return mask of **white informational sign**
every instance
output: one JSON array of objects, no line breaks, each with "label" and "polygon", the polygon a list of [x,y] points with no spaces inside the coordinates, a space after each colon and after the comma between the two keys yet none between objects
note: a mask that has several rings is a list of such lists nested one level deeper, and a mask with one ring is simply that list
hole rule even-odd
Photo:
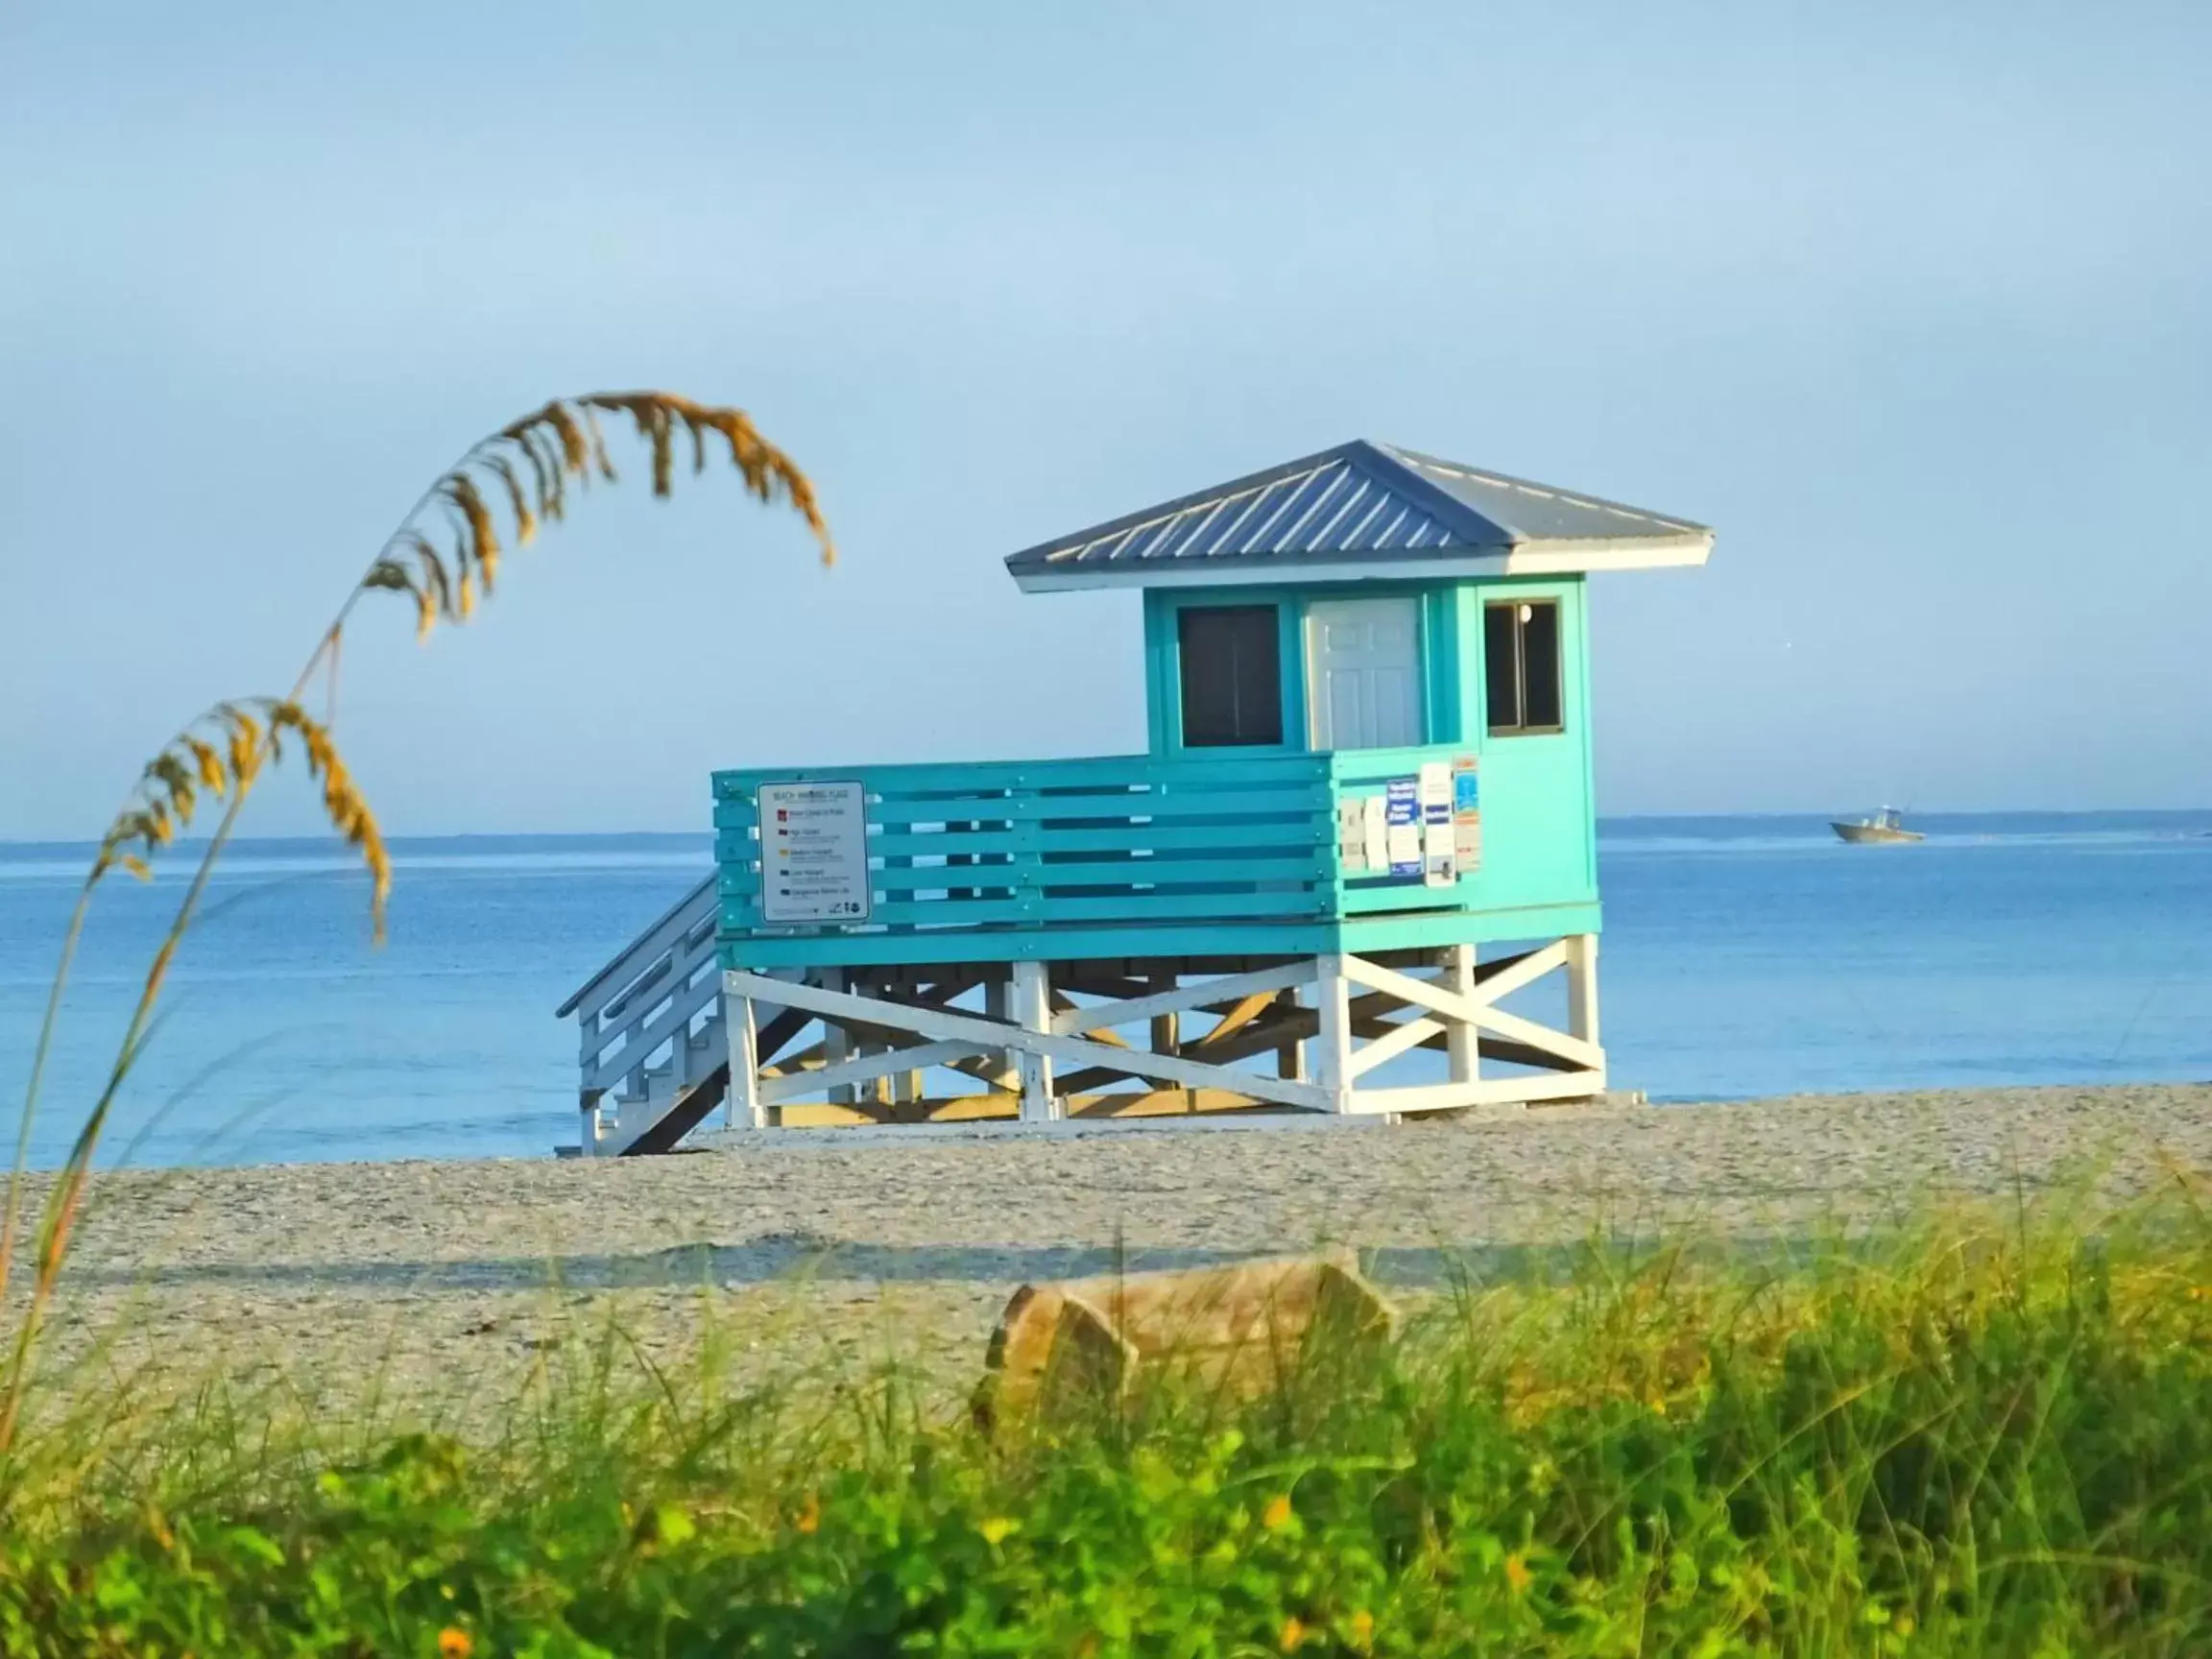
[{"label": "white informational sign", "polygon": [[1481,836],[1478,759],[1475,756],[1460,756],[1455,759],[1453,767],[1453,804],[1455,861],[1461,874],[1474,873],[1479,867]]},{"label": "white informational sign", "polygon": [[1420,808],[1417,796],[1417,781],[1412,778],[1393,778],[1385,782],[1386,849],[1389,874],[1396,878],[1420,878],[1423,872]]},{"label": "white informational sign", "polygon": [[860,781],[762,783],[757,794],[761,854],[761,915],[765,923],[865,922],[871,911],[864,787]]},{"label": "white informational sign", "polygon": [[1388,828],[1387,804],[1383,795],[1375,795],[1364,799],[1362,816],[1364,867],[1369,874],[1383,875],[1389,872],[1390,861],[1387,834]]},{"label": "white informational sign", "polygon": [[1361,803],[1356,800],[1348,800],[1337,803],[1337,837],[1339,865],[1346,875],[1365,874],[1367,866],[1365,852],[1364,810]]},{"label": "white informational sign", "polygon": [[1422,828],[1423,841],[1423,873],[1425,885],[1431,887],[1450,887],[1457,881],[1458,872],[1452,824],[1446,823],[1425,823]]},{"label": "white informational sign", "polygon": [[1422,827],[1422,874],[1425,884],[1431,887],[1446,887],[1455,884],[1458,877],[1453,831],[1453,783],[1451,766],[1441,762],[1422,763],[1417,775],[1416,791]]},{"label": "white informational sign", "polygon": [[1453,795],[1452,768],[1442,761],[1421,764],[1417,777],[1417,794],[1424,823],[1449,822],[1452,814]]}]

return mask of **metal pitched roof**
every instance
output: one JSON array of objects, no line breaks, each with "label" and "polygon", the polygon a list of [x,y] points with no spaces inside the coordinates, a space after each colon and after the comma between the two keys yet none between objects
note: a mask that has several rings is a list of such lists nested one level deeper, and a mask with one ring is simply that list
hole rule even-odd
[{"label": "metal pitched roof", "polygon": [[1703,525],[1367,441],[1356,441],[1022,550],[1007,559],[1009,570],[1025,589],[1292,580],[1356,580],[1406,574],[1552,573],[1568,570],[1702,563],[1713,537]]}]

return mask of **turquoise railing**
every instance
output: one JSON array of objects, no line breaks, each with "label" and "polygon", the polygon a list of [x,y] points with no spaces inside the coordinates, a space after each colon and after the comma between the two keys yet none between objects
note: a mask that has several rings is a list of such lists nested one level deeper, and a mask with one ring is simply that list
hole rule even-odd
[{"label": "turquoise railing", "polygon": [[[1074,930],[1108,939],[1170,929],[1183,949],[1217,934],[1223,949],[1252,949],[1253,930],[1384,911],[1432,911],[1460,905],[1456,888],[1345,874],[1338,864],[1338,803],[1384,791],[1388,780],[1453,757],[1449,747],[1279,757],[1164,761],[1146,756],[1046,761],[727,771],[715,773],[720,939],[728,946],[762,941],[943,935],[950,950],[964,936]],[[762,784],[854,782],[862,786],[871,895],[865,922],[776,923],[764,915],[758,792]],[[931,941],[911,939],[913,953],[927,953]]]}]

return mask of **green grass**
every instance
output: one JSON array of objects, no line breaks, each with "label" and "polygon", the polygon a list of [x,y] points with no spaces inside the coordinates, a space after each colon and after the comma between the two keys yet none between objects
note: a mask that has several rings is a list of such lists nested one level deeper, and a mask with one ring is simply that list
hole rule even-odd
[{"label": "green grass", "polygon": [[51,1419],[8,1473],[0,1635],[8,1652],[169,1654],[2201,1654],[2212,1651],[2212,1224],[2180,1180],[2170,1196],[2117,1215],[2064,1211],[1949,1216],[1869,1239],[1748,1252],[1589,1250],[1553,1275],[1447,1292],[1380,1358],[1301,1363],[1264,1399],[1235,1404],[1175,1378],[1047,1429],[990,1442],[892,1372],[813,1387],[741,1390],[716,1358],[663,1376],[611,1349],[517,1407],[503,1440],[480,1444],[386,1430],[344,1448],[252,1406],[206,1394],[131,1432]]}]

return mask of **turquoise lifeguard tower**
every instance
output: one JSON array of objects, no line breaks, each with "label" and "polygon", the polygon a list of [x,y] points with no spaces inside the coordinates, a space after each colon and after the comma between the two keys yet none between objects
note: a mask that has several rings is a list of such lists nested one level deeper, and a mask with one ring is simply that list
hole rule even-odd
[{"label": "turquoise lifeguard tower", "polygon": [[[1024,592],[1141,589],[1150,747],[1142,756],[951,764],[849,764],[714,773],[717,873],[563,1005],[581,1024],[585,1152],[665,1150],[725,1101],[733,1126],[1118,1117],[1234,1110],[1402,1114],[1590,1097],[1607,1086],[1598,1010],[1599,933],[1586,579],[1595,572],[1702,565],[1714,537],[1700,524],[1359,440],[1014,553],[1005,565]],[[1504,998],[1556,974],[1566,980],[1562,1024],[1505,1010]]]}]

